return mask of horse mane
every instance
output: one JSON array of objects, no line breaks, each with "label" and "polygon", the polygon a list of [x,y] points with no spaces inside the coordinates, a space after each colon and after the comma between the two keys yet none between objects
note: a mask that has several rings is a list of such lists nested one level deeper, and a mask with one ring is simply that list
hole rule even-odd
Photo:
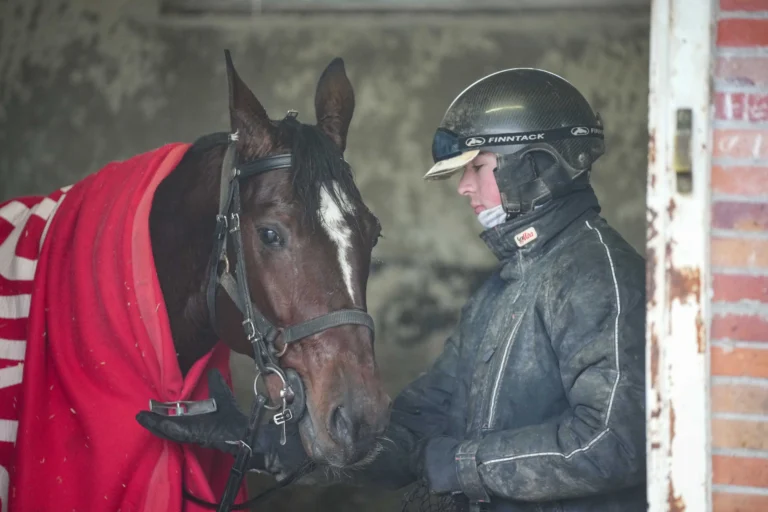
[{"label": "horse mane", "polygon": [[354,207],[363,207],[362,197],[354,181],[354,177],[349,165],[344,159],[342,153],[331,139],[316,126],[303,124],[291,119],[287,119],[280,122],[280,127],[292,135],[292,151],[294,158],[292,186],[297,201],[305,207],[305,214],[309,216],[307,220],[311,222],[317,221],[320,207],[320,191],[325,187],[332,199],[342,212],[348,212]]}]

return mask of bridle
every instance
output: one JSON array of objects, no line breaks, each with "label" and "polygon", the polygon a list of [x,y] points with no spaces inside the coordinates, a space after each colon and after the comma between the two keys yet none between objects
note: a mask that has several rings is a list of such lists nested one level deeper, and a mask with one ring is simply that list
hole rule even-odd
[{"label": "bridle", "polygon": [[[228,145],[222,163],[219,207],[212,254],[210,259],[207,292],[207,302],[212,325],[216,326],[216,291],[220,285],[243,315],[242,325],[247,339],[252,344],[257,373],[254,383],[254,391],[257,395],[256,384],[259,377],[271,373],[277,374],[283,384],[281,395],[283,403],[276,406],[265,405],[269,410],[282,409],[275,421],[278,425],[287,421],[298,420],[305,406],[300,403],[298,409],[287,408],[287,403],[295,401],[297,388],[303,387],[295,371],[284,371],[278,361],[286,352],[290,344],[333,327],[349,324],[364,325],[374,332],[374,321],[367,312],[356,309],[337,310],[285,328],[278,328],[267,319],[251,301],[246,273],[240,224],[240,181],[279,169],[289,169],[294,160],[290,153],[257,159],[246,163],[237,162],[236,142],[238,138],[237,134],[227,135]],[[227,240],[231,243],[236,267],[234,278],[231,272],[226,244]],[[285,119],[295,122],[297,111],[289,111]],[[224,264],[223,272],[218,273],[219,264]],[[282,343],[281,347],[276,346],[278,341]]]},{"label": "bridle", "polygon": [[[241,509],[264,497],[266,493],[239,505],[233,504],[250,459],[264,409],[281,410],[272,417],[275,424],[282,427],[281,445],[286,444],[286,423],[299,421],[306,407],[306,396],[302,380],[295,370],[281,368],[279,361],[291,344],[333,327],[351,324],[362,325],[375,332],[373,319],[366,311],[355,309],[337,310],[288,327],[278,328],[264,316],[252,302],[247,280],[240,222],[241,206],[240,181],[275,170],[291,168],[294,156],[290,153],[256,159],[249,162],[239,162],[236,146],[239,137],[237,133],[213,133],[198,141],[203,146],[228,145],[222,162],[219,201],[213,247],[209,263],[206,297],[212,326],[216,331],[216,293],[221,286],[243,315],[242,324],[246,338],[252,345],[256,371],[253,388],[256,396],[244,439],[237,441],[239,449],[221,501],[218,505],[206,502],[187,493],[187,497],[199,504],[214,508],[221,512]],[[209,414],[216,411],[215,401],[210,398],[202,401],[161,402],[151,401],[150,408],[155,412],[177,415]],[[258,390],[258,380],[271,372],[281,379],[280,402],[272,405]],[[227,241],[232,249],[235,264],[233,277],[229,259]],[[289,111],[285,120],[296,123],[297,111]],[[295,473],[278,485],[282,487],[297,477]]]}]

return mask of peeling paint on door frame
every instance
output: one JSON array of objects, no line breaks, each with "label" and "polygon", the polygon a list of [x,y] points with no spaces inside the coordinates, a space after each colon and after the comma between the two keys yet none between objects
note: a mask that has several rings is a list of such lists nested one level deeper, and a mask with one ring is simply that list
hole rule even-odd
[{"label": "peeling paint on door frame", "polygon": [[[647,190],[647,261],[646,372],[648,500],[650,512],[711,511],[711,461],[709,441],[709,371],[708,328],[709,250],[711,123],[711,67],[714,38],[713,20],[716,7],[713,0],[653,0],[651,26],[649,112],[649,172]],[[692,188],[690,192],[679,193],[675,165],[676,122],[678,109],[690,109],[692,114],[690,153]]]}]

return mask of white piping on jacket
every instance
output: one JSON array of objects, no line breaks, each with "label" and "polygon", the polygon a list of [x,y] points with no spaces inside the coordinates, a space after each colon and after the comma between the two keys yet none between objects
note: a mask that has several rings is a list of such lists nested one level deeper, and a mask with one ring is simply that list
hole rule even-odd
[{"label": "white piping on jacket", "polygon": [[584,452],[592,447],[610,431],[608,424],[611,414],[616,391],[621,376],[619,356],[618,335],[619,318],[621,313],[621,304],[619,291],[614,264],[609,248],[605,243],[599,230],[586,221],[586,224],[589,229],[596,232],[598,237],[606,252],[610,266],[616,298],[617,310],[614,325],[614,339],[615,361],[617,374],[612,389],[604,422],[604,429],[599,432],[589,443],[566,454],[561,452],[546,452],[518,455],[488,460],[481,463],[484,465],[543,456],[557,456],[569,459],[576,454]]}]

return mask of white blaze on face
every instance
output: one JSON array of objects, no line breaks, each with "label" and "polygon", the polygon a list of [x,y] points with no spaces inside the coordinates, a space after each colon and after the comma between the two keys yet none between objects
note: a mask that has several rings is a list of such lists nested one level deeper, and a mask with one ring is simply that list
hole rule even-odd
[{"label": "white blaze on face", "polygon": [[[334,201],[325,185],[320,191],[320,219],[330,238],[336,245],[338,259],[344,281],[353,305],[355,300],[352,282],[352,268],[349,257],[349,252],[351,248],[352,232],[345,219],[342,211]],[[353,212],[353,208],[347,197],[334,181],[333,186],[340,201],[348,214]]]}]

